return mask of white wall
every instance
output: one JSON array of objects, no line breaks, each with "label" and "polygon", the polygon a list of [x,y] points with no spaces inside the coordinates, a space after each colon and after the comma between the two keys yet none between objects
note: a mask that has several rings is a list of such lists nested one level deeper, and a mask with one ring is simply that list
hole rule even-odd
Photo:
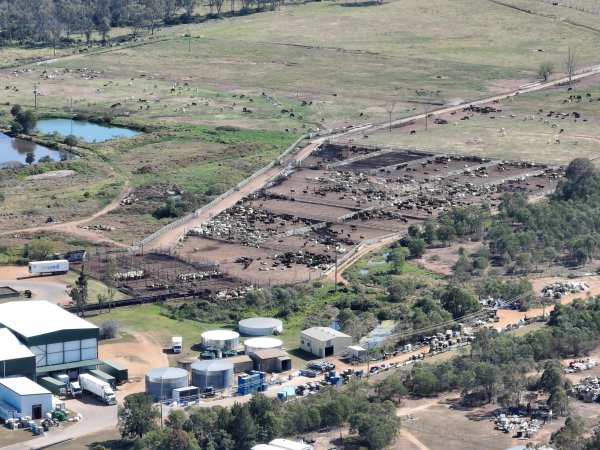
[{"label": "white wall", "polygon": [[43,366],[67,363],[72,362],[77,362],[83,360],[96,359],[98,354],[97,347],[97,339],[92,338],[88,339],[71,341],[29,347],[36,357],[36,366]]},{"label": "white wall", "polygon": [[24,416],[31,416],[32,412],[32,405],[42,404],[42,418],[47,413],[52,411],[52,393],[24,396],[20,396],[15,393],[3,385],[0,385],[0,399],[13,406]]}]

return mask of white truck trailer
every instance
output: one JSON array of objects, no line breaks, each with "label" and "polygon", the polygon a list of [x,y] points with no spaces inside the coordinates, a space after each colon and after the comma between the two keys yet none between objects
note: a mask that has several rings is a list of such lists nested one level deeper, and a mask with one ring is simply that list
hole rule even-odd
[{"label": "white truck trailer", "polygon": [[83,391],[89,393],[102,401],[108,405],[116,404],[116,398],[114,392],[108,383],[97,378],[89,374],[79,374],[79,382]]},{"label": "white truck trailer", "polygon": [[181,353],[182,351],[182,337],[178,336],[174,336],[176,337],[172,337],[172,349],[174,353]]},{"label": "white truck trailer", "polygon": [[53,274],[66,273],[69,271],[69,261],[65,260],[54,260],[50,261],[33,261],[29,262],[29,273],[49,273]]}]

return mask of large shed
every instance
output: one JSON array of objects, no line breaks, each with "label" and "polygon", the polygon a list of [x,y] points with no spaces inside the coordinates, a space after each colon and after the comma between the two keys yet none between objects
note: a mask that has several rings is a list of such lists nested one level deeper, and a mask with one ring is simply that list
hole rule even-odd
[{"label": "large shed", "polygon": [[11,418],[6,416],[12,416],[15,411],[17,415],[30,416],[35,420],[43,418],[48,413],[52,411],[52,393],[48,390],[40,386],[29,379],[24,377],[15,377],[13,378],[0,379],[0,416],[4,419]]},{"label": "large shed", "polygon": [[250,356],[246,355],[240,355],[232,357],[227,358],[224,360],[231,362],[234,366],[234,372],[237,373],[244,372],[248,372],[248,373],[254,369],[254,363]]},{"label": "large shed", "polygon": [[99,328],[54,304],[44,301],[16,301],[0,304],[0,326],[8,329],[24,344],[28,347],[35,356],[36,362],[36,373],[41,376],[53,372],[64,372],[75,371],[74,377],[81,368],[94,369],[102,361],[98,361],[98,346]]},{"label": "large shed", "polygon": [[264,372],[283,372],[291,370],[292,366],[292,361],[285,351],[278,349],[267,349],[263,350],[257,350],[249,355],[253,359],[256,370]]},{"label": "large shed", "polygon": [[319,357],[326,357],[335,355],[346,349],[352,345],[352,337],[346,334],[329,327],[313,327],[300,332],[300,348]]},{"label": "large shed", "polygon": [[20,342],[8,328],[0,328],[0,378],[4,378],[16,376],[22,376],[34,378],[35,374],[35,355],[29,349],[29,348]]}]

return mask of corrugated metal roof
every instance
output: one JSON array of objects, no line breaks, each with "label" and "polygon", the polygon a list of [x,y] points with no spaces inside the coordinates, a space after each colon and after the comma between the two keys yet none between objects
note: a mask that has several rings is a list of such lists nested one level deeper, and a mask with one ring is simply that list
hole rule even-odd
[{"label": "corrugated metal roof", "polygon": [[18,377],[14,378],[10,378],[0,379],[0,385],[2,385],[21,396],[44,394],[48,394],[51,395],[51,392],[27,378],[23,377]]},{"label": "corrugated metal roof", "polygon": [[23,358],[34,357],[34,354],[30,351],[28,347],[23,344],[15,337],[11,331],[6,328],[0,328],[0,361],[4,361]]},{"label": "corrugated metal roof", "polygon": [[333,338],[339,337],[350,338],[351,336],[341,332],[329,327],[313,327],[300,332],[304,335],[305,335],[311,338],[316,339],[320,341],[327,341]]},{"label": "corrugated metal roof", "polygon": [[268,444],[282,449],[293,450],[312,450],[313,446],[303,443],[289,440],[285,439],[274,439]]},{"label": "corrugated metal roof", "polygon": [[64,330],[73,330],[98,329],[98,327],[84,320],[54,304],[43,300],[38,301],[17,301],[0,304],[0,323],[6,327],[27,338]]},{"label": "corrugated metal roof", "polygon": [[259,350],[252,352],[257,358],[262,360],[283,357],[287,357],[288,355],[285,351],[278,349],[268,349],[264,350]]}]

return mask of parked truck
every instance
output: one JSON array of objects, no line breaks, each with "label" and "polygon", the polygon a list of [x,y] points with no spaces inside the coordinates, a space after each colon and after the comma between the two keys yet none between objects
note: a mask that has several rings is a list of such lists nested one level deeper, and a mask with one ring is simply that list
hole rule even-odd
[{"label": "parked truck", "polygon": [[55,395],[58,396],[63,395],[67,395],[67,385],[63,382],[51,377],[42,377],[37,379],[37,383],[41,386],[47,389]]},{"label": "parked truck", "polygon": [[108,383],[97,378],[89,374],[79,374],[79,382],[84,392],[86,392],[99,399],[108,405],[112,405],[116,404],[116,398],[114,392]]},{"label": "parked truck", "polygon": [[116,380],[117,384],[122,384],[128,381],[129,378],[128,373],[128,369],[115,363],[111,360],[103,359],[103,363],[98,366],[98,369],[108,374],[113,376]]},{"label": "parked truck", "polygon": [[45,273],[56,274],[63,274],[69,272],[69,261],[65,260],[53,260],[49,261],[33,261],[29,262],[29,273],[37,273],[41,274]]},{"label": "parked truck", "polygon": [[182,351],[182,337],[178,336],[174,336],[176,337],[172,337],[172,349],[174,353],[181,353]]},{"label": "parked truck", "polygon": [[82,396],[82,389],[78,381],[71,381],[68,375],[64,374],[60,374],[53,377],[57,380],[61,382],[65,385],[66,389],[66,394],[69,396],[74,398]]}]

